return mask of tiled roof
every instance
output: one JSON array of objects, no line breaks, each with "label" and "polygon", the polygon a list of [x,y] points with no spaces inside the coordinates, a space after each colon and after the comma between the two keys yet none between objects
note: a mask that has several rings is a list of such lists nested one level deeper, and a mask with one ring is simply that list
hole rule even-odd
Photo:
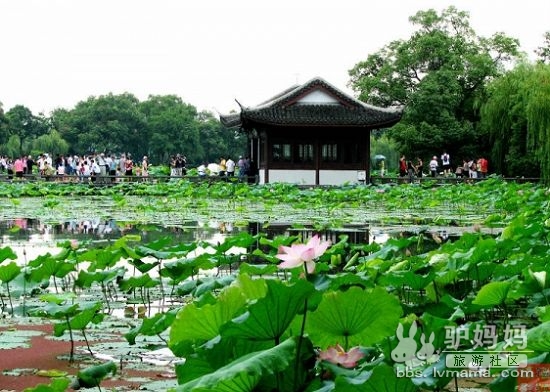
[{"label": "tiled roof", "polygon": [[[333,86],[321,78],[314,78],[300,86],[294,86],[278,94],[266,101],[254,107],[242,107],[240,113],[234,113],[227,115],[220,115],[221,122],[227,127],[241,127],[246,128],[256,123],[278,125],[329,126],[334,125],[379,128],[392,126],[400,120],[402,113],[402,108],[382,108],[366,104],[352,97]],[[299,103],[300,99],[315,90],[319,90],[332,98],[334,102]]]}]

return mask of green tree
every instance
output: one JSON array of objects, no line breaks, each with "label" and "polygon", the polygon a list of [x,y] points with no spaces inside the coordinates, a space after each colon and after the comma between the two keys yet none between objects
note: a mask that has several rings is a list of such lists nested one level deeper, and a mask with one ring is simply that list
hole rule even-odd
[{"label": "green tree", "polygon": [[224,127],[218,119],[208,112],[202,112],[198,118],[199,125],[198,126],[201,142],[206,152],[197,163],[201,161],[212,162],[219,162],[221,157],[225,158],[230,157],[236,162],[239,155],[245,155],[247,152],[247,137],[233,129],[228,129]]},{"label": "green tree", "polygon": [[550,31],[549,31],[544,34],[544,42],[542,46],[538,47],[535,51],[535,52],[539,58],[539,61],[543,63],[548,64],[550,63]]},{"label": "green tree", "polygon": [[140,102],[134,95],[127,93],[116,95],[110,94],[97,97],[91,97],[84,101],[79,102],[74,109],[68,112],[62,109],[54,111],[52,115],[52,121],[55,128],[69,144],[71,153],[82,154],[96,152],[129,152],[134,156],[146,155],[148,147],[148,136],[146,132],[146,119],[139,109]]},{"label": "green tree", "polygon": [[20,139],[18,135],[11,135],[8,140],[7,143],[0,146],[0,153],[1,155],[5,155],[12,158],[16,158],[20,156],[21,156],[21,143]]},{"label": "green tree", "polygon": [[5,115],[3,108],[3,105],[0,101],[0,146],[6,143],[9,137],[9,132],[8,121]]},{"label": "green tree", "polygon": [[36,155],[42,152],[47,152],[53,155],[54,157],[58,155],[66,155],[69,150],[69,146],[67,142],[62,138],[59,132],[55,130],[52,130],[47,134],[40,136],[33,141],[32,146],[32,151],[34,155]]},{"label": "green tree", "polygon": [[514,176],[542,177],[546,183],[550,181],[550,65],[541,63],[533,64],[524,63],[519,65],[502,77],[493,81],[488,88],[488,98],[481,109],[481,125],[490,134],[490,141],[493,146],[492,153],[493,165],[507,175]]},{"label": "green tree", "polygon": [[407,155],[427,157],[445,150],[455,157],[473,157],[489,148],[486,137],[476,126],[479,121],[479,102],[484,99],[486,82],[502,74],[505,63],[519,56],[519,41],[498,33],[489,38],[478,37],[470,26],[468,13],[449,7],[439,15],[435,10],[419,11],[408,20],[419,29],[407,40],[393,41],[378,52],[368,56],[366,60],[357,64],[350,71],[350,85],[359,95],[359,99],[371,104],[383,106],[404,105],[405,111],[401,122],[390,129],[389,134],[398,144],[400,150]]},{"label": "green tree", "polygon": [[394,140],[389,138],[386,133],[379,136],[371,135],[370,149],[371,161],[372,159],[371,166],[373,170],[378,170],[381,168],[375,166],[376,163],[374,157],[377,155],[382,155],[386,158],[384,164],[386,171],[398,171],[398,163],[400,155],[396,144]]},{"label": "green tree", "polygon": [[179,153],[186,155],[189,160],[195,159],[203,153],[202,147],[199,140],[199,135],[196,122],[197,112],[196,108],[189,104],[184,103],[179,97],[172,95],[165,96],[149,96],[148,100],[141,103],[140,109],[147,120],[145,128],[148,136],[148,154],[156,161],[162,163],[168,163],[171,155]]},{"label": "green tree", "polygon": [[25,154],[30,151],[23,151],[23,146],[31,142],[35,138],[47,133],[51,128],[50,119],[41,114],[36,116],[26,107],[21,105],[17,105],[6,113],[7,125],[9,135],[18,135],[20,144],[18,154],[24,153]]}]

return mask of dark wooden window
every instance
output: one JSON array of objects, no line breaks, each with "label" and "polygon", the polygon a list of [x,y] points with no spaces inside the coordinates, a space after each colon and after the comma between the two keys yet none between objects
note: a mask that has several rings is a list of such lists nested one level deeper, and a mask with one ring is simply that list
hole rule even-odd
[{"label": "dark wooden window", "polygon": [[314,145],[312,144],[298,144],[297,147],[297,158],[298,162],[305,162],[310,163],[314,161]]},{"label": "dark wooden window", "polygon": [[278,144],[273,144],[272,153],[272,158],[274,162],[290,162],[292,157],[291,152],[291,144],[285,144],[282,143]]},{"label": "dark wooden window", "polygon": [[335,142],[330,144],[323,144],[322,147],[322,160],[325,162],[337,162],[339,158],[338,153],[338,146]]},{"label": "dark wooden window", "polygon": [[361,155],[359,150],[360,146],[358,144],[354,143],[346,143],[344,144],[343,145],[343,162],[346,163],[360,163],[361,161]]}]

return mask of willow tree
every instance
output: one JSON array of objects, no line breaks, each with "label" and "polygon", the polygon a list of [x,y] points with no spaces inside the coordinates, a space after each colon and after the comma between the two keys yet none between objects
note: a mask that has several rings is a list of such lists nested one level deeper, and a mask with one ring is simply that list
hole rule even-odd
[{"label": "willow tree", "polygon": [[512,176],[541,177],[546,183],[550,182],[550,65],[541,63],[535,64],[522,63],[502,77],[494,80],[488,87],[488,98],[481,108],[481,126],[488,131],[493,148],[492,152],[493,164],[502,172]]},{"label": "willow tree", "polygon": [[55,157],[59,155],[65,155],[69,152],[69,147],[68,143],[64,140],[58,131],[53,129],[46,134],[40,136],[33,141],[32,146],[32,152],[36,155],[45,152],[47,152],[51,154]]}]

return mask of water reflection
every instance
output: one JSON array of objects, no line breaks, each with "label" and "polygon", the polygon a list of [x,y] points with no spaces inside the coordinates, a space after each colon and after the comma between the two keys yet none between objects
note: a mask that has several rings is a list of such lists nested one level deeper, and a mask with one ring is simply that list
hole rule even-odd
[{"label": "water reflection", "polygon": [[114,219],[102,220],[98,218],[79,221],[74,220],[57,223],[44,222],[38,219],[17,218],[12,220],[0,221],[0,247],[10,246],[18,256],[31,260],[40,255],[55,251],[57,243],[74,239],[92,246],[116,240],[126,235],[135,235],[140,237],[142,243],[152,242],[161,238],[170,237],[176,242],[191,242],[200,240],[214,243],[223,242],[224,237],[238,231],[232,225],[226,224],[222,228],[218,223],[206,224],[202,222],[187,222],[178,226],[164,226],[157,224],[138,224],[127,222],[115,221]]},{"label": "water reflection", "polygon": [[289,223],[282,223],[272,224],[257,222],[236,225],[232,222],[213,222],[188,221],[178,225],[165,226],[157,223],[145,224],[139,224],[108,219],[93,218],[81,220],[72,220],[57,223],[45,222],[38,219],[19,218],[10,220],[0,221],[0,246],[10,246],[20,258],[31,260],[41,255],[54,252],[59,242],[75,239],[82,243],[87,243],[91,246],[104,244],[118,239],[126,235],[134,235],[139,236],[144,244],[168,237],[172,239],[174,243],[202,241],[214,244],[223,243],[228,236],[238,235],[242,230],[254,235],[260,233],[264,233],[270,238],[280,235],[299,235],[306,239],[317,233],[326,240],[330,240],[334,243],[339,242],[339,236],[343,234],[348,235],[350,243],[368,243],[373,241],[380,242],[382,238],[388,239],[381,234],[370,236],[367,227],[357,225],[336,229],[315,229],[311,227],[296,228]]},{"label": "water reflection", "polygon": [[178,226],[164,226],[156,224],[147,225],[124,222],[118,222],[113,219],[102,220],[98,218],[79,221],[74,220],[60,223],[45,223],[38,219],[19,218],[0,222],[0,234],[2,243],[20,240],[33,241],[34,239],[44,243],[64,241],[69,239],[88,240],[104,240],[117,239],[125,235],[140,235],[144,241],[152,241],[161,237],[168,236],[183,240],[194,240],[203,239],[213,233],[220,231],[217,227],[206,227],[199,222],[188,222],[184,225]]},{"label": "water reflection", "polygon": [[[17,254],[20,265],[48,253],[54,254],[59,251],[57,243],[75,239],[89,247],[108,245],[109,242],[130,234],[140,238],[141,243],[145,244],[169,237],[175,243],[207,242],[213,245],[223,243],[228,237],[247,232],[252,235],[263,233],[270,239],[280,235],[295,236],[301,237],[305,241],[317,233],[324,240],[330,240],[333,244],[339,242],[344,234],[347,238],[349,244],[366,244],[375,242],[381,244],[392,238],[404,238],[414,236],[419,232],[402,231],[403,227],[390,230],[383,228],[370,228],[359,225],[331,229],[297,226],[281,223],[271,223],[251,222],[235,224],[231,222],[211,222],[189,221],[177,226],[165,226],[158,224],[140,224],[117,221],[113,219],[87,219],[80,221],[75,220],[59,223],[50,223],[35,219],[19,218],[0,222],[0,247],[8,246]],[[149,292],[139,294],[133,290],[133,295],[119,297],[115,288],[113,294],[113,302],[117,301],[123,306],[108,309],[116,317],[137,319],[149,317],[173,307],[182,305],[181,298],[162,295],[160,299],[149,297]],[[445,229],[439,228],[429,232],[426,238],[434,241],[423,241],[422,253],[448,240],[451,234]],[[222,273],[231,273],[231,268],[220,267],[197,272],[197,276],[208,277]],[[121,264],[131,275],[136,273],[135,265],[124,259]],[[231,247],[225,254],[241,255],[248,251],[239,247],[234,254]],[[146,273],[153,279],[158,277],[159,269],[153,268]],[[208,251],[210,247],[199,248],[193,252]],[[233,258],[229,260],[225,265],[233,266]],[[262,263],[266,261],[259,258],[258,262]],[[253,263],[254,259],[246,260]],[[49,288],[54,290],[55,285]]]},{"label": "water reflection", "polygon": [[[18,218],[0,222],[0,246],[9,246],[13,249],[22,248],[40,248],[50,252],[55,248],[57,243],[74,239],[92,246],[116,240],[126,235],[137,235],[144,244],[168,237],[172,239],[174,243],[202,241],[214,244],[223,243],[227,237],[239,234],[244,231],[254,235],[264,232],[269,239],[279,235],[300,236],[304,239],[308,239],[314,234],[318,234],[324,239],[336,243],[341,235],[346,235],[350,244],[385,243],[389,238],[414,235],[427,228],[375,227],[370,228],[366,225],[349,225],[341,228],[325,229],[302,226],[296,227],[289,223],[244,222],[237,225],[232,222],[219,222],[187,221],[177,225],[164,225],[157,223],[146,224],[95,218],[78,221],[74,220],[56,223],[45,222],[38,219]],[[436,227],[429,231],[445,241],[452,237],[459,237],[461,233],[452,232],[445,228]]]}]

